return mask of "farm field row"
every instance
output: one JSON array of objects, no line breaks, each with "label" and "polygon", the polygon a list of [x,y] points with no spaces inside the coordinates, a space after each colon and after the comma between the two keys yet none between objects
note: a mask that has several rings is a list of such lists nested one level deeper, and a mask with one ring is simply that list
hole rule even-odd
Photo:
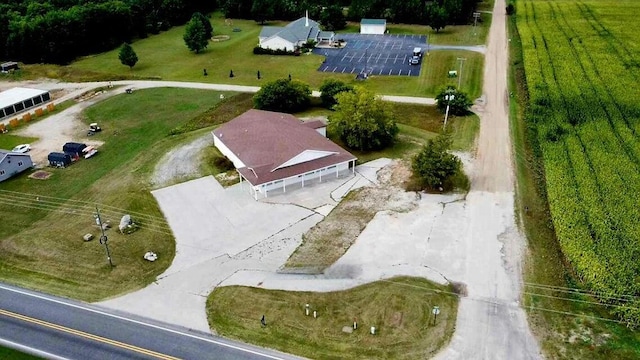
[{"label": "farm field row", "polygon": [[[556,235],[564,255],[575,271],[577,281],[606,306],[614,321],[632,327],[640,326],[640,283],[636,282],[640,274],[640,203],[637,196],[640,186],[640,107],[637,103],[640,93],[637,83],[640,77],[640,46],[633,37],[640,28],[633,15],[640,13],[640,3],[633,1],[593,1],[561,2],[545,0],[518,0],[517,5],[517,27],[521,40],[529,99],[526,121],[533,126],[545,170],[546,192]],[[612,325],[607,330],[621,337],[609,339],[611,334],[605,334],[608,340],[594,341],[598,333],[588,337],[590,342],[599,344],[593,355],[605,356],[615,354],[615,358],[638,358],[640,351],[636,346],[621,345],[620,338],[627,337]],[[569,301],[586,301],[580,296],[575,296]],[[607,316],[606,312],[598,312],[592,316]],[[540,299],[530,298],[534,305]]]}]

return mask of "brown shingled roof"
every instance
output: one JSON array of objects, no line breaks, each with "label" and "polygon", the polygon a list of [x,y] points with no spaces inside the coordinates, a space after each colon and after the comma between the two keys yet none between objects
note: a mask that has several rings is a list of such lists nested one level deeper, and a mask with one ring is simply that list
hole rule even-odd
[{"label": "brown shingled roof", "polygon": [[[258,185],[273,181],[298,175],[321,168],[357,159],[357,158],[320,134],[312,128],[305,125],[295,117],[289,114],[252,109],[219,127],[212,132],[247,166],[238,170],[245,178],[254,185]],[[328,156],[287,167],[277,168],[306,150],[314,150],[334,153]]]},{"label": "brown shingled roof", "polygon": [[314,120],[310,121],[307,121],[302,123],[304,126],[309,127],[313,129],[317,129],[325,127],[327,127],[327,126],[323,121],[319,120]]}]

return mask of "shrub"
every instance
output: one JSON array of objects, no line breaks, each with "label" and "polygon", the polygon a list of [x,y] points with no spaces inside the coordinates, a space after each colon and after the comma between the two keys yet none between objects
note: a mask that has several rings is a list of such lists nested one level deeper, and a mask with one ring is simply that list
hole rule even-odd
[{"label": "shrub", "polygon": [[301,111],[305,109],[309,106],[311,97],[311,91],[309,85],[297,80],[280,79],[268,83],[259,90],[253,98],[255,107],[258,109],[291,113]]},{"label": "shrub", "polygon": [[221,171],[224,172],[235,169],[233,162],[226,157],[224,156],[217,156],[213,158],[213,165]]},{"label": "shrub", "polygon": [[423,186],[428,189],[435,189],[439,187],[450,189],[455,182],[452,177],[460,173],[462,166],[460,159],[456,156],[448,152],[451,145],[451,139],[449,134],[442,134],[433,139],[429,140],[422,150],[413,158],[412,167],[414,173],[421,181]]},{"label": "shrub", "polygon": [[258,55],[280,55],[299,56],[301,52],[297,51],[291,51],[284,49],[273,49],[263,48],[259,46],[255,46],[253,50],[253,54]]}]

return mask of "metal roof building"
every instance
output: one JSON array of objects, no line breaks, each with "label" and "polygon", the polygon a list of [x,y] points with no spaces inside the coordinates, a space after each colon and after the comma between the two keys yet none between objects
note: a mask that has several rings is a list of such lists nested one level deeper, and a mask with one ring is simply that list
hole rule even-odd
[{"label": "metal roof building", "polygon": [[370,19],[362,18],[360,24],[360,34],[384,34],[386,31],[386,19]]},{"label": "metal roof building", "polygon": [[269,191],[279,190],[286,191],[286,186],[299,184],[304,187],[305,182],[321,182],[323,178],[334,178],[353,172],[357,158],[321,134],[317,129],[324,129],[325,124],[316,122],[304,123],[290,114],[251,109],[212,131],[215,146],[234,164],[241,178],[249,183],[251,192],[257,201],[259,193],[266,197]]},{"label": "metal roof building", "polygon": [[0,119],[8,117],[20,112],[47,102],[51,100],[49,92],[42,90],[16,87],[2,92],[0,92]]}]

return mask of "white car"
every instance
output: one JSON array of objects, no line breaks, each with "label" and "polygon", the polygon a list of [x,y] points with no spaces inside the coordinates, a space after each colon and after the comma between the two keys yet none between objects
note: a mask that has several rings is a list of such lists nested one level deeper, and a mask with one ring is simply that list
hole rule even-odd
[{"label": "white car", "polygon": [[23,153],[29,152],[31,149],[30,144],[20,144],[12,149],[12,152]]}]

